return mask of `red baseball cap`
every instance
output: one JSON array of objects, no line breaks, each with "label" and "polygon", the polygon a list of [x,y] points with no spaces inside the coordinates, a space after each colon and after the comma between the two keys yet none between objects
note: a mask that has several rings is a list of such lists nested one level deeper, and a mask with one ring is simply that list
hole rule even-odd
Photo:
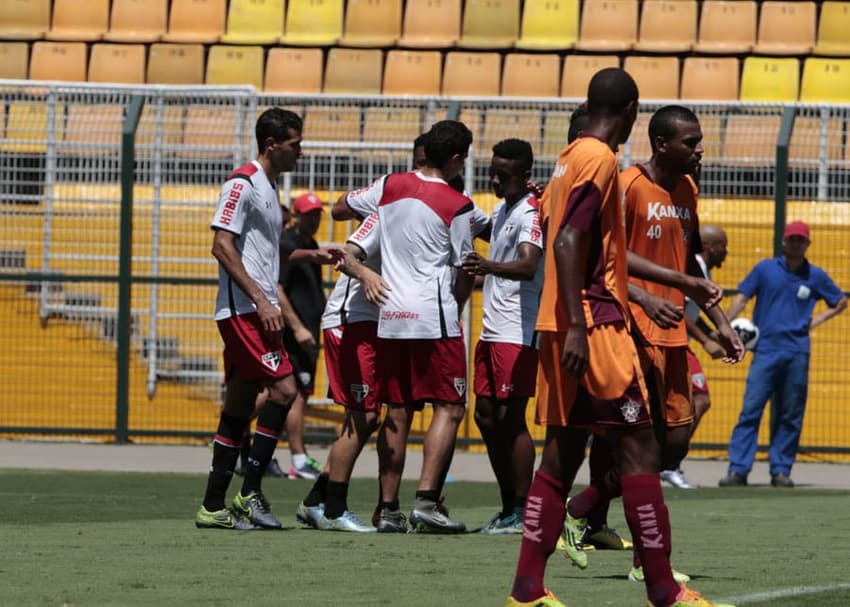
[{"label": "red baseball cap", "polygon": [[783,238],[788,238],[793,236],[802,237],[810,241],[810,234],[809,227],[804,221],[794,221],[787,224],[783,234]]},{"label": "red baseball cap", "polygon": [[295,213],[304,214],[317,210],[323,210],[323,203],[314,193],[305,193],[295,198],[292,207]]}]

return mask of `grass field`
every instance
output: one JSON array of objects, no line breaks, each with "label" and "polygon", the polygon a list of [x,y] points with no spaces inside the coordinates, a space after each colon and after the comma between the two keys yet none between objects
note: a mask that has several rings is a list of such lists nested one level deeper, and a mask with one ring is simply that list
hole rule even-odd
[{"label": "grass field", "polygon": [[[198,475],[0,471],[6,509],[0,521],[2,605],[252,605],[333,605],[466,606],[503,605],[510,588],[519,544],[519,537],[456,536],[452,537],[360,535],[317,532],[296,527],[292,514],[311,484],[303,481],[267,480],[265,489],[276,513],[293,527],[283,532],[196,531],[192,522],[206,479]],[[850,603],[850,493],[809,490],[780,491],[768,488],[666,492],[672,516],[675,567],[694,576],[692,585],[711,598],[736,601],[739,606],[847,607]],[[589,568],[583,572],[569,566],[560,553],[551,558],[546,582],[570,607],[645,605],[643,586],[626,581],[631,555],[621,552],[591,552]],[[485,523],[496,510],[497,490],[491,483],[452,483],[446,492],[452,514],[472,527]],[[360,480],[354,482],[349,506],[367,517],[374,503],[376,483]],[[610,524],[626,531],[619,500],[612,505]],[[412,501],[413,486],[405,483],[402,503]]]}]

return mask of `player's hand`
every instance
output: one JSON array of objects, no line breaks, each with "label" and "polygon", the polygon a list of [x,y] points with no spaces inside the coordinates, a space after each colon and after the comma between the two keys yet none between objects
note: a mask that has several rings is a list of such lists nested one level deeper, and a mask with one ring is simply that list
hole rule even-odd
[{"label": "player's hand", "polygon": [[529,192],[537,198],[541,198],[544,192],[545,188],[540,184],[530,179],[526,182],[526,186]]},{"label": "player's hand", "polygon": [[745,354],[746,350],[744,345],[737,333],[730,327],[727,326],[718,331],[717,338],[720,346],[724,349],[725,354],[723,361],[727,363],[733,364],[741,361]]},{"label": "player's hand", "polygon": [[473,250],[472,252],[468,253],[464,260],[463,259],[462,267],[469,275],[484,275],[488,273],[490,269],[489,261]]},{"label": "player's hand", "polygon": [[702,344],[703,348],[708,355],[714,360],[724,358],[726,354],[726,351],[722,345],[713,339],[711,339]]},{"label": "player's hand", "polygon": [[374,305],[379,307],[386,303],[388,292],[392,289],[383,279],[379,274],[372,272],[365,272],[361,280],[365,295],[368,301]]},{"label": "player's hand", "polygon": [[586,373],[589,363],[589,352],[587,338],[587,332],[585,327],[570,327],[566,334],[561,362],[563,368],[566,373],[575,377],[581,377]]},{"label": "player's hand", "polygon": [[643,310],[652,321],[662,329],[671,329],[678,325],[684,317],[684,309],[663,298],[647,293],[640,303]]},{"label": "player's hand", "polygon": [[268,299],[264,298],[257,306],[257,313],[263,330],[269,333],[277,333],[281,332],[284,326],[283,316],[279,308],[271,303]]},{"label": "player's hand", "polygon": [[293,330],[293,335],[300,348],[306,353],[311,353],[316,349],[317,345],[315,338],[309,330],[302,326]]},{"label": "player's hand", "polygon": [[331,247],[322,247],[316,250],[316,262],[325,265],[337,264],[342,261],[345,255],[345,248],[333,246]]},{"label": "player's hand", "polygon": [[681,289],[686,296],[693,300],[696,304],[705,309],[709,309],[718,303],[722,299],[723,293],[722,289],[717,285],[709,280],[703,278],[689,277],[690,279]]}]

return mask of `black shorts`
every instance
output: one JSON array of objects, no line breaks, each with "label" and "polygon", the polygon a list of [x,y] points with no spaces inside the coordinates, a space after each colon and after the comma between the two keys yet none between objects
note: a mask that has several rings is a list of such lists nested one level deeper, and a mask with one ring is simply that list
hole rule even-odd
[{"label": "black shorts", "polygon": [[[318,357],[318,347],[309,352],[305,352],[300,346],[294,337],[293,333],[290,329],[286,328],[283,334],[283,343],[293,369],[293,375],[297,386],[302,393],[306,396],[313,394],[315,381],[315,375]],[[314,332],[314,337],[318,345],[319,337]]]}]

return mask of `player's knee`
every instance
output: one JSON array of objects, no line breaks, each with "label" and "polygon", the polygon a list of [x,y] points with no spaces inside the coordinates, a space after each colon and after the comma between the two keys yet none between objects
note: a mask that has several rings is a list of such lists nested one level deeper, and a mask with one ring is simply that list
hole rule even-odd
[{"label": "player's knee", "polygon": [[372,435],[380,427],[381,423],[381,418],[378,411],[366,411],[364,420],[366,435]]},{"label": "player's knee", "polygon": [[295,399],[297,394],[297,388],[291,375],[269,386],[269,393],[268,400],[276,402],[289,407]]},{"label": "player's knee", "polygon": [[476,406],[476,407],[473,417],[477,427],[481,432],[485,432],[494,430],[496,425],[492,409],[493,408]]},{"label": "player's knee", "polygon": [[445,403],[441,405],[438,405],[443,415],[445,415],[452,424],[459,425],[465,416],[466,408],[464,404],[457,404]]}]

